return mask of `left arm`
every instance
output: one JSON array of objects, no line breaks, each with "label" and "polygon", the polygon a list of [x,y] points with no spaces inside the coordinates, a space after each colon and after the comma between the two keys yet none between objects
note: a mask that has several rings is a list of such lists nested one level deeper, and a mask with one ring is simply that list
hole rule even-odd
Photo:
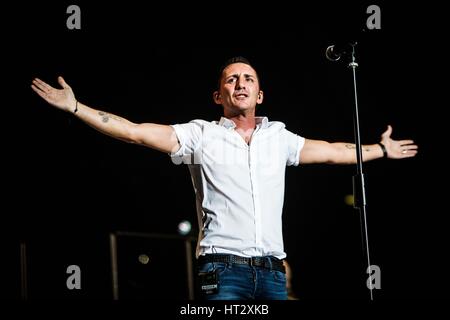
[{"label": "left arm", "polygon": [[[356,163],[356,145],[351,143],[338,142],[330,143],[326,141],[318,140],[306,139],[302,150],[300,153],[300,163],[304,164],[315,163],[344,164],[352,164]],[[388,125],[388,129],[382,134],[380,143],[384,145],[387,151],[387,157],[393,159],[400,159],[414,157],[417,153],[418,146],[414,144],[414,140],[393,140],[391,137],[392,131],[392,127]],[[377,144],[371,145],[361,145],[363,161],[368,161],[383,157],[383,152],[381,147]]]}]

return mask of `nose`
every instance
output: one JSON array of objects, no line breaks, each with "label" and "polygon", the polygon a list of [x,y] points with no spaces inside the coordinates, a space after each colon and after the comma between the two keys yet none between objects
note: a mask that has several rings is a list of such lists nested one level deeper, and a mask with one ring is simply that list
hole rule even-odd
[{"label": "nose", "polygon": [[236,89],[245,89],[245,78],[242,74],[241,77],[240,75],[236,81]]}]

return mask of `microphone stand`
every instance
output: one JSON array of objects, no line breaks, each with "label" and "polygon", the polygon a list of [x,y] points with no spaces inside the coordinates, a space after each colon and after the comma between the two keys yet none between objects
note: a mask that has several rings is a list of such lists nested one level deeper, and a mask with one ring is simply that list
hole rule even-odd
[{"label": "microphone stand", "polygon": [[357,43],[355,42],[350,44],[352,48],[351,55],[351,62],[349,62],[348,67],[352,69],[354,97],[354,110],[353,119],[357,161],[356,165],[357,169],[356,173],[353,177],[353,185],[354,207],[355,209],[359,209],[360,213],[361,227],[362,232],[363,252],[367,261],[367,271],[369,275],[369,279],[367,281],[367,285],[370,291],[370,298],[373,302],[373,285],[370,277],[372,274],[370,259],[367,225],[366,204],[364,177],[363,171],[362,150],[360,137],[357,90],[356,79],[356,69],[358,65],[355,58],[355,48]]}]

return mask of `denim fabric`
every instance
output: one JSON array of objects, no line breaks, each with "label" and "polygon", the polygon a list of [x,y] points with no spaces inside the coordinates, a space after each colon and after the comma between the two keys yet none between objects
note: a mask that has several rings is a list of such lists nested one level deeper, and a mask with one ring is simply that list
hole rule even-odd
[{"label": "denim fabric", "polygon": [[266,268],[240,264],[234,264],[218,262],[212,262],[199,265],[198,272],[210,272],[216,270],[218,278],[218,293],[208,294],[199,293],[201,299],[206,300],[287,300],[286,277],[284,273]]}]

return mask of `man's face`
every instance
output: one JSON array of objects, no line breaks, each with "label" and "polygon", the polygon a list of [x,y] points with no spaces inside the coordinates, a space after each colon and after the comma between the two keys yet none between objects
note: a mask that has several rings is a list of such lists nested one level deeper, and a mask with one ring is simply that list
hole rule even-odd
[{"label": "man's face", "polygon": [[262,103],[263,95],[262,91],[260,91],[258,79],[255,70],[250,66],[243,63],[235,63],[226,67],[223,72],[220,84],[220,89],[214,93],[214,99],[217,104],[223,105],[225,113],[238,114],[244,111],[255,109],[256,105]]}]

